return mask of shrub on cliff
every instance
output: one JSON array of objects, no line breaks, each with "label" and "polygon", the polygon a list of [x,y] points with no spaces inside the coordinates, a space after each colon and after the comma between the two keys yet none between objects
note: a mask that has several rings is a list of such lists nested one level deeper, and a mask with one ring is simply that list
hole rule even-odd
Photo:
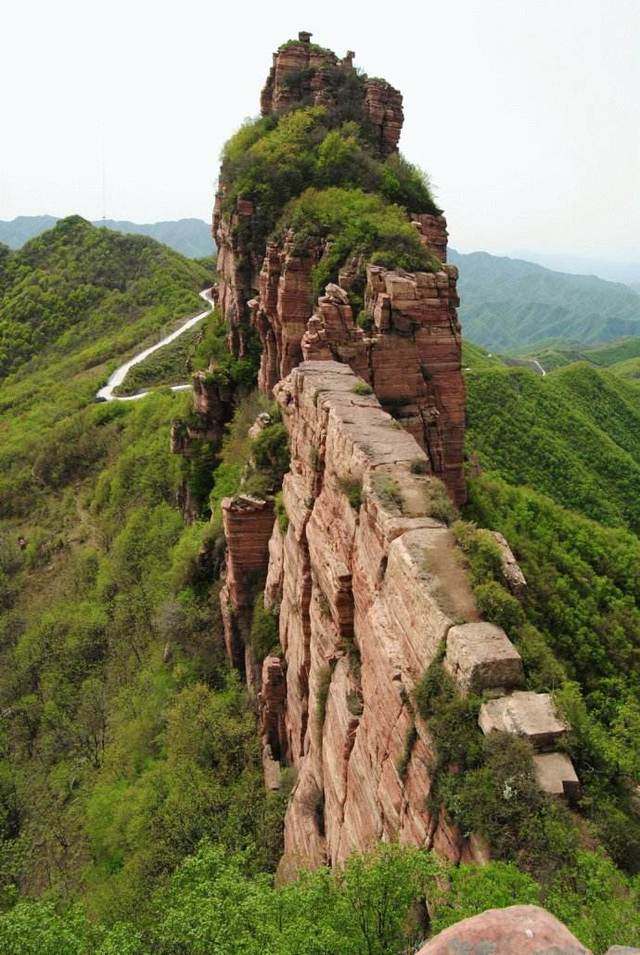
[{"label": "shrub on cliff", "polygon": [[438,213],[427,176],[397,154],[380,161],[368,141],[365,117],[358,110],[335,112],[319,106],[304,106],[280,116],[261,118],[240,128],[223,148],[220,178],[224,186],[223,209],[230,214],[239,198],[249,199],[256,205],[249,245],[259,254],[264,253],[264,243],[286,203],[309,187],[326,188],[337,186],[358,187],[369,193],[376,194],[413,212]]},{"label": "shrub on cliff", "polygon": [[527,488],[512,487],[493,475],[471,480],[469,513],[482,525],[499,530],[509,540],[529,584],[521,605],[505,589],[494,560],[487,558],[483,533],[467,528],[459,538],[469,558],[475,588],[483,600],[485,611],[497,615],[523,654],[530,684],[540,689],[555,691],[573,729],[568,742],[582,786],[581,806],[616,862],[632,871],[640,870],[640,823],[631,803],[632,786],[640,781],[635,734],[627,729],[640,688],[637,662],[640,645],[640,544],[636,536],[622,529],[605,528]]},{"label": "shrub on cliff", "polygon": [[314,287],[317,292],[330,281],[337,280],[339,268],[350,258],[360,255],[372,262],[392,268],[433,271],[437,269],[439,264],[421,242],[417,232],[410,224],[401,208],[388,202],[376,195],[365,193],[361,189],[332,187],[322,190],[309,188],[286,208],[278,224],[277,231],[281,234],[289,228],[293,229],[298,244],[302,249],[309,240],[325,239],[330,241],[313,274]]}]

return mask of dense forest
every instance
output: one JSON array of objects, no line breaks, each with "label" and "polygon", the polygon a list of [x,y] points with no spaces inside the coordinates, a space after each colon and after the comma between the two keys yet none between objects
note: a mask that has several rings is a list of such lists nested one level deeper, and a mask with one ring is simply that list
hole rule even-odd
[{"label": "dense forest", "polygon": [[[479,347],[467,346],[469,505],[453,526],[469,565],[478,603],[518,643],[531,687],[552,691],[572,722],[569,747],[583,784],[580,805],[570,810],[541,799],[524,749],[471,745],[460,781],[441,788],[440,797],[456,823],[489,839],[494,860],[486,866],[449,867],[422,851],[386,845],[336,871],[320,870],[286,886],[275,884],[287,790],[265,792],[252,701],[225,659],[218,599],[221,560],[220,499],[241,487],[262,495],[276,493],[288,464],[285,430],[273,405],[254,391],[258,357],[253,342],[241,361],[227,354],[225,325],[214,311],[201,331],[137,371],[137,382],[157,389],[140,402],[98,403],[93,397],[114,366],[199,307],[198,291],[213,282],[212,270],[145,239],[108,233],[74,217],[0,259],[0,612],[0,950],[19,955],[270,953],[277,955],[401,955],[430,934],[470,914],[518,901],[543,903],[596,952],[640,938],[640,834],[635,791],[640,776],[638,682],[640,639],[639,442],[640,392],[606,372],[575,364],[541,379],[525,369],[506,369]],[[389,266],[436,268],[402,210],[437,210],[426,178],[402,158],[376,159],[366,126],[358,124],[358,79],[337,113],[309,106],[244,125],[224,149],[222,169],[229,203],[239,196],[261,201],[262,219],[254,243],[293,227],[299,242],[318,235],[333,237],[313,276],[319,289],[354,252]],[[188,461],[170,453],[171,422],[190,420],[190,397],[161,387],[188,369],[204,368],[233,388],[235,408],[221,444]],[[426,675],[416,699],[444,748],[463,744],[476,700],[461,705],[435,671]],[[522,603],[503,588],[491,539],[481,528],[501,529],[510,542],[529,582]],[[264,653],[274,643],[274,625],[258,602],[251,637]],[[183,482],[190,482],[201,513],[188,524],[177,505]],[[256,438],[247,433],[257,414],[267,408],[272,424]]]}]

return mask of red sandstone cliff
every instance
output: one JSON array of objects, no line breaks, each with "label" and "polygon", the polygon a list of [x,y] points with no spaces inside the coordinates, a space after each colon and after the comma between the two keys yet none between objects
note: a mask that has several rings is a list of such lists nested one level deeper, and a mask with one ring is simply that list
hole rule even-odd
[{"label": "red sandstone cliff", "polygon": [[[256,693],[266,786],[278,789],[281,765],[293,766],[298,775],[286,815],[282,875],[325,862],[335,864],[381,840],[398,840],[435,849],[451,860],[486,858],[487,848],[473,837],[466,841],[440,812],[434,817],[427,806],[435,751],[428,727],[417,715],[411,698],[415,684],[443,647],[444,664],[462,692],[492,690],[492,697],[480,710],[480,727],[486,734],[498,730],[528,737],[537,750],[536,767],[542,788],[559,796],[574,794],[578,782],[569,759],[555,748],[568,727],[556,714],[550,696],[523,691],[522,659],[502,630],[480,620],[452,534],[441,519],[446,510],[445,487],[456,504],[465,502],[463,451],[465,401],[455,268],[447,265],[447,229],[443,215],[410,215],[410,221],[435,258],[433,271],[412,273],[366,266],[363,313],[356,323],[349,294],[365,263],[350,261],[314,302],[311,271],[325,250],[320,240],[301,249],[291,231],[258,254],[249,238],[257,215],[252,203],[239,199],[233,212],[224,212],[221,194],[216,200],[214,231],[219,250],[219,303],[230,328],[229,346],[241,355],[250,321],[257,330],[263,346],[258,386],[277,397],[290,438],[291,468],[282,485],[288,530],[274,522],[273,504],[240,497],[225,500],[222,513],[227,546],[227,573],[221,597],[228,655]],[[262,113],[281,112],[302,101],[333,107],[331,75],[352,70],[351,53],[342,61],[302,37],[278,50],[262,96]],[[401,96],[385,84],[372,80],[365,90],[365,107],[382,157],[396,149],[402,122]],[[264,606],[279,611],[280,652],[257,665],[248,646],[248,629],[256,582],[265,572]],[[500,541],[505,580],[516,594],[527,586],[505,540]]]}]

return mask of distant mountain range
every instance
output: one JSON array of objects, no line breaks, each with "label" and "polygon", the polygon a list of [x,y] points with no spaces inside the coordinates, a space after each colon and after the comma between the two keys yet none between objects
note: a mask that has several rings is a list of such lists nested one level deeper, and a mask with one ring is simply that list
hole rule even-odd
[{"label": "distant mountain range", "polygon": [[[144,224],[109,219],[95,221],[94,225],[129,234],[141,234],[151,237],[190,258],[201,258],[211,256],[215,250],[210,225],[202,220],[195,218],[187,218],[173,221],[166,221]],[[44,215],[42,216],[20,216],[10,221],[0,221],[0,242],[14,249],[18,249],[30,239],[52,228],[59,221],[55,216]]]},{"label": "distant mountain range", "polygon": [[[538,353],[549,346],[574,349],[640,334],[640,290],[593,276],[558,272],[526,260],[497,256],[484,252],[463,254],[450,249],[450,261],[460,267],[459,289],[462,303],[460,312],[465,338],[495,352],[506,353]],[[203,258],[211,255],[215,248],[208,224],[196,217],[145,224],[114,220],[99,221],[93,224],[124,233],[142,234],[151,237],[190,258]],[[21,216],[9,222],[0,221],[0,242],[14,249],[20,248],[26,241],[53,227],[58,221],[54,216]],[[567,355],[561,355],[560,364],[567,360]]]},{"label": "distant mountain range", "polygon": [[626,261],[622,259],[610,259],[564,253],[549,253],[533,251],[526,249],[515,249],[510,253],[513,257],[532,262],[553,270],[567,273],[585,275],[593,275],[608,281],[619,282],[628,285],[640,285],[640,261]]},{"label": "distant mountain range", "polygon": [[525,260],[494,256],[484,252],[461,254],[451,249],[449,260],[460,268],[459,289],[461,300],[460,317],[465,338],[495,351],[522,351],[556,342],[586,344],[605,342],[626,336],[640,335],[640,294],[631,287],[590,276],[556,272]]}]

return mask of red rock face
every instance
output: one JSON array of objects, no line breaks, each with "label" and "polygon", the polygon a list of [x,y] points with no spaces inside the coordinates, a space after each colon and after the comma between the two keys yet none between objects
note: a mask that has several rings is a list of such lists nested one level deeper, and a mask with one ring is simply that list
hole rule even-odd
[{"label": "red rock face", "polygon": [[381,403],[412,434],[427,453],[429,470],[443,480],[455,502],[461,504],[465,499],[463,452],[465,413],[465,390],[461,367],[461,335],[456,313],[458,301],[456,290],[457,270],[451,265],[436,273],[399,273],[369,265],[365,298],[366,312],[374,328],[367,335],[355,324],[346,294],[337,286],[328,286],[328,294],[319,299],[317,309],[308,323],[301,345],[304,360],[332,358],[346,363],[370,384]]},{"label": "red rock face", "polygon": [[258,381],[260,389],[269,395],[275,384],[287,375],[302,359],[301,342],[312,307],[312,287],[311,272],[317,258],[312,249],[301,254],[296,251],[293,236],[289,234],[281,247],[274,243],[268,245],[259,279],[259,295],[249,303],[252,323],[259,333],[262,345],[262,354]]},{"label": "red rock face", "polygon": [[268,554],[268,543],[273,530],[274,518],[273,501],[263,501],[248,497],[239,496],[234,498],[225,498],[222,502],[222,518],[227,547],[226,576],[220,597],[227,653],[234,665],[247,676],[250,686],[257,681],[248,641],[248,631],[254,597],[266,569]]},{"label": "red rock face", "polygon": [[380,156],[385,157],[396,152],[402,128],[404,117],[402,105],[403,99],[401,93],[386,82],[373,79],[366,81],[365,98],[365,110],[368,118],[375,130]]},{"label": "red rock face", "polygon": [[447,251],[448,235],[446,219],[443,215],[434,215],[426,213],[413,213],[411,217],[413,222],[417,225],[426,245],[432,250],[444,264],[447,260]]},{"label": "red rock face", "polygon": [[332,105],[335,100],[322,73],[329,68],[338,66],[339,61],[336,55],[328,50],[320,50],[312,46],[309,41],[311,35],[304,34],[305,38],[283,48],[273,54],[273,64],[262,92],[260,102],[262,115],[268,115],[273,112],[281,112],[303,101],[310,102],[314,105]]},{"label": "red rock face", "polygon": [[588,951],[558,919],[540,907],[529,905],[523,905],[500,909],[493,909],[459,922],[442,932],[420,949],[419,955],[483,955],[491,951],[503,955],[541,955],[548,952],[557,955],[591,955]]},{"label": "red rock face", "polygon": [[251,231],[254,211],[252,202],[239,199],[232,214],[222,212],[223,192],[216,195],[213,217],[212,234],[218,250],[216,267],[218,272],[217,303],[229,327],[228,345],[231,352],[240,358],[244,355],[246,347],[246,330],[248,326],[248,312],[247,303],[252,296],[255,286],[254,275],[257,267],[249,248],[247,237]]},{"label": "red rock face", "polygon": [[[255,211],[250,200],[238,200],[234,209],[223,211],[224,187],[222,183],[214,205],[212,233],[218,249],[219,305],[230,330],[228,347],[236,355],[241,357],[246,346],[246,335],[250,317],[249,302],[256,297],[259,303],[253,319],[261,335],[265,352],[261,374],[262,388],[271,388],[301,359],[299,344],[312,308],[306,262],[296,259],[286,247],[282,249],[268,248],[263,262],[261,253],[257,258],[248,240],[253,228]],[[311,34],[301,33],[299,41],[285,46],[273,54],[273,63],[261,95],[261,114],[283,113],[298,105],[324,106],[330,110],[340,106],[340,79],[354,77],[353,51],[340,60],[333,52],[316,47],[310,43]],[[403,123],[402,94],[385,81],[372,79],[364,81],[361,91],[362,120],[369,125],[374,149],[382,159],[396,151]],[[280,291],[278,281],[282,275],[285,287]]]},{"label": "red rock face", "polygon": [[[292,464],[282,489],[290,526],[284,536],[278,527],[272,538],[265,600],[280,603],[280,638],[286,663],[286,708],[280,713],[277,734],[284,758],[298,769],[298,779],[286,817],[283,878],[302,866],[343,862],[351,852],[366,850],[383,838],[431,847],[457,862],[465,848],[464,840],[444,819],[432,818],[426,806],[433,748],[426,726],[415,716],[410,701],[412,688],[433,658],[454,616],[478,618],[466,578],[456,559],[451,531],[428,514],[428,488],[435,478],[412,473],[412,462],[428,460],[416,441],[383,410],[374,396],[360,396],[354,390],[357,380],[346,364],[315,360],[300,365],[274,390],[290,434]],[[448,604],[441,607],[441,582],[446,576]],[[403,759],[408,739],[415,739],[407,759]]]}]

